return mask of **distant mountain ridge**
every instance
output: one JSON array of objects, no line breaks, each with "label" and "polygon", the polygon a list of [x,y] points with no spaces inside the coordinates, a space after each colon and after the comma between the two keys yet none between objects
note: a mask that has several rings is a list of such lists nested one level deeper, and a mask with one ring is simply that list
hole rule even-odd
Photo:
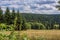
[{"label": "distant mountain ridge", "polygon": [[22,16],[26,18],[27,21],[35,21],[44,23],[48,21],[49,23],[51,20],[51,23],[55,23],[60,24],[60,14],[38,14],[26,13],[22,13]]}]

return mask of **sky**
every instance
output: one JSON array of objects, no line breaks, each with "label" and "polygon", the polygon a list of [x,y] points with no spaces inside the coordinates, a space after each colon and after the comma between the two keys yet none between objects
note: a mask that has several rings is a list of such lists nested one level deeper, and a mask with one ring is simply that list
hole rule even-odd
[{"label": "sky", "polygon": [[60,14],[60,10],[59,12],[55,6],[58,5],[57,1],[59,0],[0,0],[0,6],[4,12],[6,9],[6,7],[10,7],[8,8],[12,11],[13,8],[15,8],[15,10],[18,10],[19,8],[20,12],[25,13],[30,13],[43,14]]}]

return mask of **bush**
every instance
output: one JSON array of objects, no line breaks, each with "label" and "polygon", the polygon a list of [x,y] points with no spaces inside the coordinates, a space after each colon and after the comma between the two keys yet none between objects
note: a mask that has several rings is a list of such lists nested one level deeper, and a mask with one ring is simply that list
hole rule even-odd
[{"label": "bush", "polygon": [[11,31],[14,30],[14,25],[12,23],[11,25],[7,25],[7,26],[6,30],[9,31],[7,30]]},{"label": "bush", "polygon": [[8,35],[2,34],[0,34],[0,40],[9,40]]},{"label": "bush", "polygon": [[29,23],[25,23],[26,30],[27,29],[31,29],[31,24]]},{"label": "bush", "polygon": [[45,26],[41,23],[32,23],[32,29],[45,29]]},{"label": "bush", "polygon": [[24,23],[23,27],[22,25],[22,30],[32,29],[31,28],[31,24],[29,23]]},{"label": "bush", "polygon": [[2,29],[6,30],[7,26],[6,24],[1,23],[0,26],[0,30],[4,30]]},{"label": "bush", "polygon": [[29,39],[25,33],[21,36],[21,40],[30,40],[30,37]]},{"label": "bush", "polygon": [[55,24],[54,27],[54,29],[59,29],[59,24]]},{"label": "bush", "polygon": [[10,31],[15,29],[14,28],[13,24],[9,25],[7,25],[3,23],[1,23],[0,26],[0,30]]},{"label": "bush", "polygon": [[46,29],[46,27],[41,23],[37,24],[39,25],[39,29]]}]

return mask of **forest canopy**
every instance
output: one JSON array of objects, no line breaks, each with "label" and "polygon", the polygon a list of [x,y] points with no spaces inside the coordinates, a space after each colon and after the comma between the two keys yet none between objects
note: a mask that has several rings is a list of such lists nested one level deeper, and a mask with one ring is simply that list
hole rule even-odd
[{"label": "forest canopy", "polygon": [[33,29],[60,29],[60,14],[40,14],[26,13],[20,13],[18,9],[16,13],[13,7],[13,9],[11,13],[9,9],[7,6],[5,13],[3,13],[3,11],[0,7],[0,30],[4,30],[2,29],[7,30],[20,30]]}]

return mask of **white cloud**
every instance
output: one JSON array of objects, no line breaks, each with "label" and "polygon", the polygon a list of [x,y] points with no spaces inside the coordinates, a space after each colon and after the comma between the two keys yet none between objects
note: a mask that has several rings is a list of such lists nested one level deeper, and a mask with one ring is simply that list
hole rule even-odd
[{"label": "white cloud", "polygon": [[[57,9],[54,7],[59,3],[57,3],[58,0],[0,0],[0,5],[5,12],[6,7],[9,7],[10,8],[20,9],[21,12],[42,13],[43,15],[44,13],[49,14],[50,13],[51,14],[51,13],[55,13],[56,12],[56,13],[59,13],[59,11],[57,11]],[[47,3],[47,1],[49,2],[49,4]],[[50,2],[52,2],[50,3]],[[44,4],[45,3],[45,4]],[[51,4],[52,3],[52,4]]]}]

